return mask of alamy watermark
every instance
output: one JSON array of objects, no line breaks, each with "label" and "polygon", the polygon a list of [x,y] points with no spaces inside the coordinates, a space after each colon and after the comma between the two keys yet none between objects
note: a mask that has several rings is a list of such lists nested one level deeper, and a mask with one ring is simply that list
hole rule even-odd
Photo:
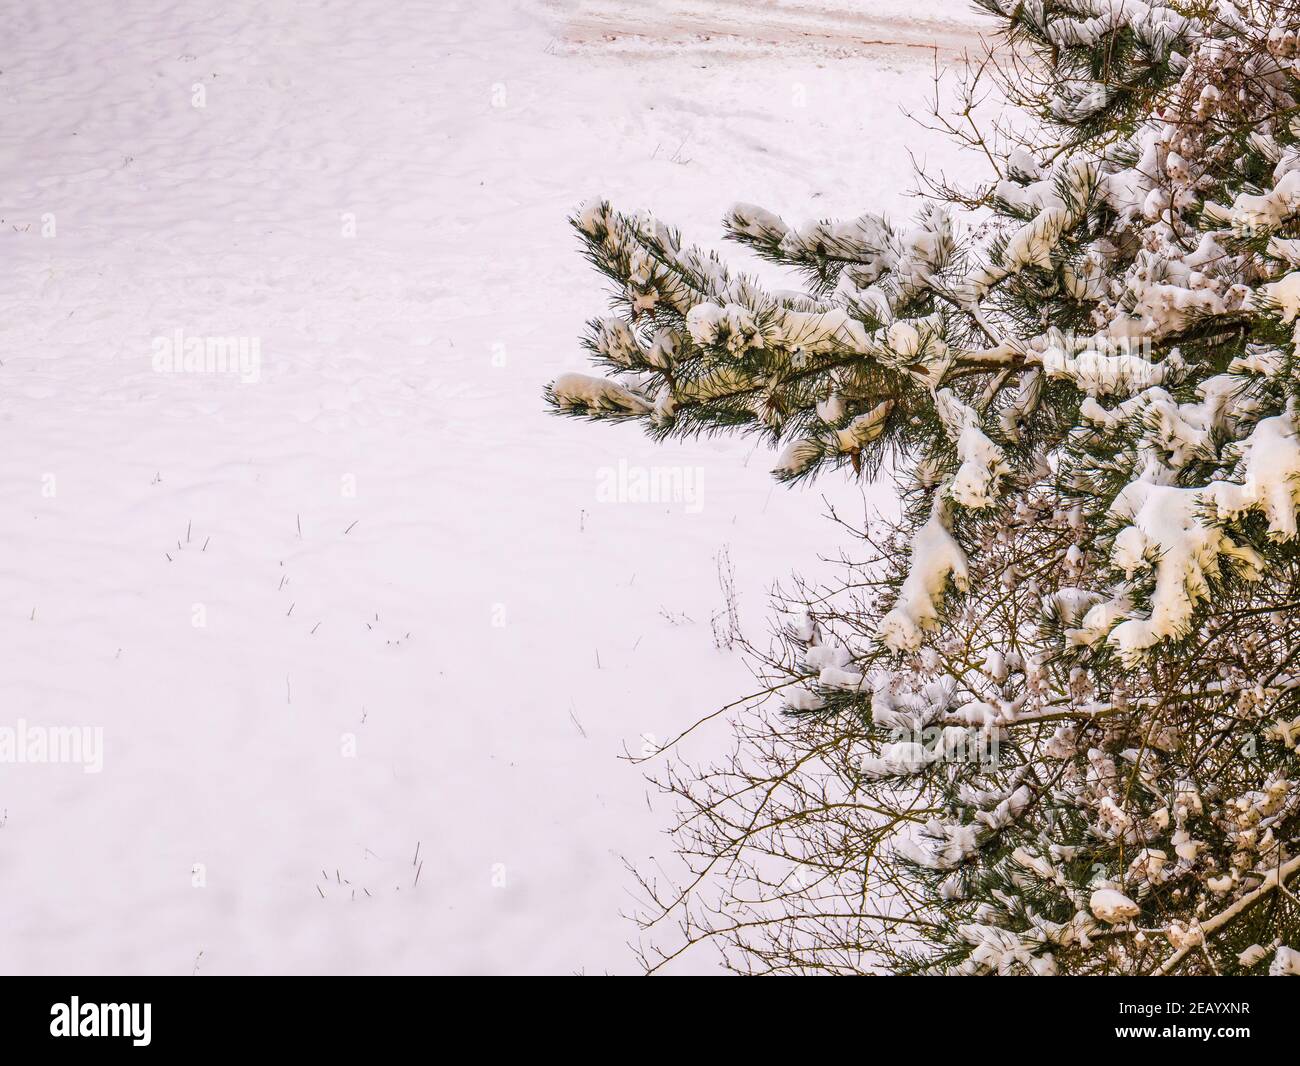
[{"label": "alamy watermark", "polygon": [[81,765],[84,773],[97,774],[103,770],[104,747],[102,727],[80,726],[44,726],[30,723],[20,718],[14,726],[0,725],[0,764],[66,764]]},{"label": "alamy watermark", "polygon": [[130,1039],[134,1046],[148,1046],[151,1042],[151,1003],[111,1003],[83,1002],[74,995],[68,1002],[58,1002],[51,1005],[49,1030],[51,1037],[81,1037]]},{"label": "alamy watermark", "polygon": [[597,471],[597,500],[601,503],[633,503],[682,504],[686,513],[699,513],[703,508],[703,491],[704,471],[702,467],[678,466],[638,466],[621,459],[617,465],[600,467]]},{"label": "alamy watermark", "polygon": [[153,370],[159,373],[196,373],[237,375],[244,384],[258,383],[261,373],[261,349],[259,337],[239,335],[225,336],[190,336],[178,327],[169,335],[154,336],[151,343]]},{"label": "alamy watermark", "polygon": [[860,758],[860,769],[871,776],[914,773],[926,766],[938,763],[964,763],[995,769],[1000,765],[1000,745],[998,732],[953,725],[933,725],[916,729],[896,728],[888,731],[889,742],[882,746],[880,756],[865,754]]},{"label": "alamy watermark", "polygon": [[1092,352],[1100,356],[1115,357],[1133,357],[1152,362],[1155,356],[1155,343],[1149,335],[1131,336],[1111,336],[1098,333],[1081,333],[1070,330],[1055,330],[1049,332],[1043,340],[1036,342],[1046,347],[1055,347],[1070,353]]}]

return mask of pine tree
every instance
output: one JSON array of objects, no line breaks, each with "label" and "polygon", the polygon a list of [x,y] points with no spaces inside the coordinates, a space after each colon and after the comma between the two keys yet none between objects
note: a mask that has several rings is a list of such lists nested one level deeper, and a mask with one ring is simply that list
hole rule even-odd
[{"label": "pine tree", "polygon": [[1131,974],[1300,973],[1300,410],[1300,3],[1295,0],[978,0],[999,22],[999,41],[965,75],[966,102],[992,79],[1012,107],[992,126],[951,122],[992,170],[975,190],[929,181],[925,208],[906,226],[873,214],[796,228],[763,208],[739,204],[725,219],[726,236],[804,277],[803,295],[771,292],[654,219],[591,202],[573,220],[589,260],[615,284],[615,316],[592,321],[585,343],[604,375],[563,374],[547,391],[559,412],[600,420],[636,419],[654,436],[758,432],[780,448],[776,477],[797,484],[830,470],[895,479],[903,517],[852,530],[842,581],[780,594],[781,632],[771,648],[751,647],[765,690],[735,715],[736,746],[723,762],[697,767],[670,762],[659,780],[683,809],[675,840],[688,872],[679,884],[645,878],[648,969],[709,941],[741,972]]}]

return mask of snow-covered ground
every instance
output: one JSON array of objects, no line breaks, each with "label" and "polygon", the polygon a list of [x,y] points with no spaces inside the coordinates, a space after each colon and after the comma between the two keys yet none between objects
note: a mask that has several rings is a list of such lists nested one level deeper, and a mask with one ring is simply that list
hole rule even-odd
[{"label": "snow-covered ground", "polygon": [[[951,168],[959,158],[899,114],[929,90],[933,52],[915,46],[929,35],[950,54],[978,21],[962,0],[938,1],[917,21],[910,3],[532,3],[60,0],[11,10],[0,65],[0,214],[5,256],[0,281],[0,647],[0,731],[27,741],[53,726],[84,726],[103,739],[102,767],[0,762],[0,970],[7,972],[629,972],[628,878],[620,861],[660,851],[667,812],[650,810],[640,771],[617,757],[745,692],[744,664],[714,646],[709,618],[722,607],[714,556],[729,548],[745,626],[763,626],[765,585],[837,546],[815,492],[774,488],[767,454],[737,440],[655,447],[631,428],[607,430],[549,417],[540,390],[557,371],[582,367],[576,335],[604,306],[603,284],[578,255],[564,216],[593,190],[670,219],[712,245],[729,202],[750,199],[799,219],[883,208],[906,215],[910,146]],[[179,339],[232,338],[244,345],[244,373],[164,371]],[[630,498],[653,469],[679,480],[690,498],[647,503]]]}]

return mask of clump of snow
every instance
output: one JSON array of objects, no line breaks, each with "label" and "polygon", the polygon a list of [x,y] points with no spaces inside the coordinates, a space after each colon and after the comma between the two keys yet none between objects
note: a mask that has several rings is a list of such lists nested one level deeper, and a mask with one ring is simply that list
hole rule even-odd
[{"label": "clump of snow", "polygon": [[[822,436],[796,439],[788,443],[778,456],[772,472],[781,478],[793,478],[803,473],[829,451],[852,455],[880,436],[884,429],[886,420],[894,406],[894,401],[888,400],[875,405],[870,411],[855,417],[843,428],[832,430]],[[825,406],[819,410],[829,415],[833,411]]]},{"label": "clump of snow", "polygon": [[1238,964],[1245,969],[1250,969],[1268,957],[1268,949],[1260,944],[1252,944],[1241,952],[1238,956]]},{"label": "clump of snow", "polygon": [[608,229],[611,224],[611,205],[602,197],[596,196],[584,201],[579,207],[575,221],[579,229],[583,232],[593,236]]},{"label": "clump of snow", "polygon": [[785,705],[788,710],[799,712],[806,712],[820,710],[824,705],[824,700],[811,690],[802,686],[795,686],[785,691]]},{"label": "clump of snow", "polygon": [[1058,346],[1051,346],[1043,352],[1041,358],[1043,370],[1049,377],[1069,379],[1091,397],[1114,394],[1127,395],[1160,383],[1165,375],[1163,365],[1153,363],[1136,353],[1124,352],[1110,356],[1100,351],[1086,350],[1073,356]]},{"label": "clump of snow", "polygon": [[1177,470],[1195,459],[1211,460],[1215,458],[1213,431],[1230,427],[1238,416],[1247,412],[1250,404],[1237,395],[1240,390],[1240,380],[1230,374],[1219,374],[1209,378],[1198,387],[1201,402],[1178,404],[1164,389],[1152,388],[1140,397],[1148,405],[1151,428],[1147,440],[1169,453],[1169,464]]},{"label": "clump of snow", "polygon": [[1164,871],[1168,861],[1167,853],[1160,849],[1148,848],[1143,848],[1130,864],[1128,873],[1130,878],[1151,883],[1158,883],[1162,880]]},{"label": "clump of snow", "polygon": [[779,454],[771,471],[779,477],[788,478],[795,477],[805,472],[823,455],[822,445],[816,439],[798,439],[788,443]]},{"label": "clump of snow", "polygon": [[1007,158],[1007,170],[1014,177],[1018,177],[1033,181],[1038,179],[1041,174],[1041,168],[1031,152],[1023,146],[1017,146],[1010,151]]},{"label": "clump of snow", "polygon": [[[1079,627],[1067,631],[1067,639],[1076,644],[1093,645],[1109,632],[1109,642],[1130,662],[1161,641],[1187,633],[1196,605],[1208,597],[1211,580],[1221,575],[1221,559],[1230,559],[1246,580],[1259,580],[1265,565],[1254,549],[1239,544],[1214,521],[1230,522],[1255,509],[1266,515],[1270,534],[1281,541],[1297,537],[1297,510],[1300,506],[1300,442],[1290,414],[1262,419],[1240,447],[1244,482],[1215,481],[1201,488],[1157,484],[1145,476],[1129,484],[1115,499],[1110,513],[1129,522],[1115,535],[1110,562],[1130,580],[1155,568],[1156,577],[1149,616],[1115,623],[1130,610],[1127,594],[1092,606]],[[1149,404],[1154,426],[1150,440],[1169,450],[1175,468],[1194,456],[1209,455],[1210,430],[1225,420],[1235,386],[1230,375],[1217,375],[1201,385],[1201,403],[1176,405],[1163,390],[1153,389],[1139,399]],[[1117,416],[1099,409],[1083,413],[1093,422]],[[1249,408],[1237,403],[1237,413]]]},{"label": "clump of snow", "polygon": [[1300,951],[1284,945],[1279,945],[1269,968],[1269,976],[1300,976]]},{"label": "clump of snow", "polygon": [[1053,613],[1065,625],[1076,625],[1084,613],[1102,597],[1095,591],[1069,586],[1064,586],[1043,598],[1042,606],[1045,613]]},{"label": "clump of snow", "polygon": [[928,521],[920,527],[912,541],[909,568],[894,606],[882,619],[878,627],[879,635],[886,645],[897,652],[913,651],[921,646],[924,631],[937,621],[941,602],[949,579],[961,590],[966,590],[968,579],[967,557],[947,527],[942,503],[937,499]]},{"label": "clump of snow", "polygon": [[1230,207],[1207,201],[1203,210],[1204,217],[1213,222],[1240,230],[1265,227],[1276,227],[1294,215],[1300,204],[1300,170],[1292,170],[1284,174],[1270,192],[1258,195],[1240,193]]},{"label": "clump of snow", "polygon": [[959,287],[958,300],[965,306],[975,308],[992,287],[1005,278],[1031,267],[1050,269],[1065,232],[1073,226],[1086,206],[1098,182],[1098,171],[1092,162],[1080,156],[1063,160],[1055,169],[1051,177],[1022,189],[1009,182],[1000,183],[997,192],[1021,210],[1036,209],[1035,216],[1012,231],[999,255],[991,262],[977,265]]},{"label": "clump of snow", "polygon": [[1197,921],[1186,922],[1179,920],[1172,920],[1164,931],[1165,935],[1171,946],[1180,951],[1188,950],[1202,945],[1205,939],[1203,927]]},{"label": "clump of snow", "polygon": [[894,401],[883,401],[867,412],[854,418],[847,426],[833,433],[834,442],[839,451],[847,453],[860,449],[880,436],[883,431],[886,419],[894,406]]},{"label": "clump of snow", "polygon": [[1272,377],[1280,373],[1284,365],[1284,353],[1277,349],[1255,344],[1247,345],[1247,353],[1243,356],[1234,357],[1228,368],[1230,373],[1251,373]]},{"label": "clump of snow", "polygon": [[631,414],[648,412],[651,406],[643,399],[618,382],[608,379],[572,372],[567,372],[557,377],[551,385],[551,392],[557,402],[566,407],[582,407],[610,411],[624,411]]},{"label": "clump of snow", "polygon": [[986,923],[965,923],[958,927],[959,935],[973,947],[967,958],[955,972],[962,975],[995,973],[1002,975],[1026,971],[1036,975],[1045,976],[1055,973],[1055,964],[1051,955],[1035,956],[1034,947],[1026,943],[1014,932]]},{"label": "clump of snow", "polygon": [[923,684],[919,692],[899,691],[899,678],[884,671],[869,678],[871,689],[871,715],[874,724],[883,728],[904,731],[917,732],[935,722],[948,707],[955,689],[955,683],[951,677]]},{"label": "clump of snow", "polygon": [[911,742],[898,742],[883,746],[878,757],[865,756],[860,760],[859,769],[864,776],[870,779],[877,779],[890,776],[903,776],[913,774],[921,770],[933,760],[931,754],[921,743]]},{"label": "clump of snow", "polygon": [[935,394],[935,407],[956,447],[961,465],[948,490],[950,498],[962,506],[971,509],[986,508],[996,503],[998,484],[1008,471],[1002,450],[990,440],[981,428],[978,416],[972,407],[963,403],[949,389],[943,389]]},{"label": "clump of snow", "polygon": [[1022,814],[1032,798],[1032,793],[1027,786],[1021,785],[990,809],[976,812],[976,820],[991,830],[995,831],[1007,828]]},{"label": "clump of snow", "polygon": [[1186,634],[1196,605],[1210,594],[1208,579],[1219,574],[1219,557],[1225,554],[1240,563],[1244,576],[1258,578],[1264,563],[1252,549],[1236,544],[1220,529],[1209,524],[1202,516],[1205,506],[1200,489],[1155,484],[1142,478],[1125,487],[1112,505],[1112,513],[1132,521],[1116,535],[1110,561],[1129,578],[1154,566],[1157,573],[1149,617],[1124,621],[1110,632],[1109,641],[1128,660],[1165,639]]},{"label": "clump of snow", "polygon": [[742,355],[747,349],[763,347],[763,338],[749,310],[735,303],[728,304],[724,307],[709,303],[702,303],[693,307],[686,315],[687,328],[694,342],[702,347],[724,346],[728,352],[734,356]]},{"label": "clump of snow", "polygon": [[933,869],[950,869],[961,864],[978,852],[978,828],[972,824],[955,824],[932,819],[923,825],[915,828],[896,839],[893,846],[896,853],[918,865]]},{"label": "clump of snow", "polygon": [[[1253,305],[1270,304],[1276,305],[1282,321],[1289,324],[1295,321],[1300,312],[1300,271],[1292,271],[1277,281],[1260,286],[1253,301]],[[1294,173],[1300,178],[1300,170]]]},{"label": "clump of snow", "polygon": [[1140,912],[1138,905],[1122,893],[1113,888],[1103,887],[1093,892],[1089,901],[1089,907],[1095,917],[1110,924],[1115,924],[1135,918]]},{"label": "clump of snow", "polygon": [[1234,518],[1250,510],[1259,509],[1267,516],[1270,534],[1282,540],[1294,540],[1297,534],[1296,510],[1300,503],[1300,439],[1290,416],[1285,414],[1261,420],[1243,444],[1242,449],[1245,466],[1244,484],[1214,482],[1204,490],[1221,518]]},{"label": "clump of snow", "polygon": [[822,311],[810,311],[786,308],[775,311],[772,322],[765,326],[763,340],[767,344],[787,352],[808,355],[845,348],[861,353],[870,353],[876,349],[873,339],[861,322],[849,316],[843,308],[837,307]]},{"label": "clump of snow", "polygon": [[607,317],[599,320],[593,342],[597,351],[614,361],[629,367],[636,358],[642,354],[639,342],[629,325],[623,318]]},{"label": "clump of snow", "polygon": [[867,678],[860,672],[829,665],[822,668],[818,681],[823,687],[857,692],[862,691],[868,686]]}]

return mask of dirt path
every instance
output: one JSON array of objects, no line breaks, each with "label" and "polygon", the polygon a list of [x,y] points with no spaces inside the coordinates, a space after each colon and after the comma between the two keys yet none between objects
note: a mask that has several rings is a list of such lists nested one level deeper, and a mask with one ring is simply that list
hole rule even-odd
[{"label": "dirt path", "polygon": [[933,14],[913,15],[901,0],[854,4],[801,3],[796,0],[708,0],[672,3],[639,3],[634,0],[597,0],[576,4],[562,0],[539,0],[538,6],[556,26],[558,46],[566,52],[612,52],[641,55],[689,50],[728,55],[765,54],[779,49],[821,52],[831,56],[895,54],[929,59],[937,49],[941,54],[957,54],[978,44],[982,21],[960,0],[937,0],[928,6]]}]

